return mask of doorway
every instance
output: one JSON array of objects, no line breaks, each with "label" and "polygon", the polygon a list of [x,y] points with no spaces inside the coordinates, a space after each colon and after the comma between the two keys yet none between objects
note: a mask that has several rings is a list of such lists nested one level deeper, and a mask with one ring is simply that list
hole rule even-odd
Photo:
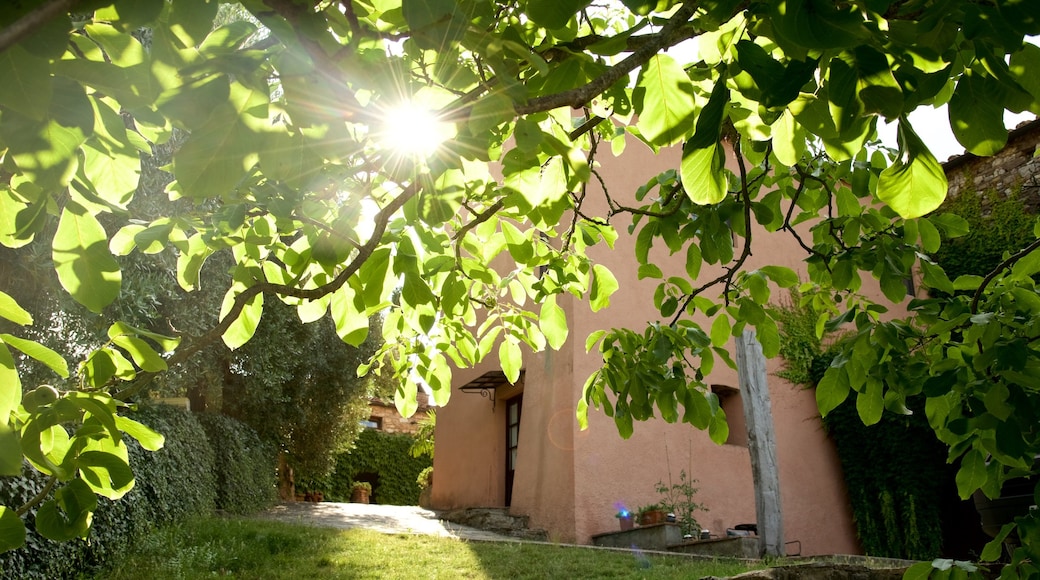
[{"label": "doorway", "polygon": [[522,409],[522,394],[506,400],[506,470],[505,493],[505,506],[511,506],[511,501],[516,463],[520,421]]}]

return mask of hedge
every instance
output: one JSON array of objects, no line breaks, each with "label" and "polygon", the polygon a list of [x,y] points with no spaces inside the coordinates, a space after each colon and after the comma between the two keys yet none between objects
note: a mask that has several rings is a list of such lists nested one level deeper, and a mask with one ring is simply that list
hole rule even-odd
[{"label": "hedge", "polygon": [[[88,541],[53,542],[38,535],[33,529],[35,509],[26,518],[28,530],[26,545],[20,549],[0,554],[0,579],[41,579],[73,577],[101,569],[111,555],[130,549],[137,539],[154,528],[196,516],[211,514],[217,506],[217,493],[214,448],[226,447],[264,449],[254,444],[256,435],[242,425],[220,431],[222,439],[208,439],[198,416],[178,408],[162,405],[143,407],[131,416],[166,436],[165,446],[157,452],[146,452],[131,438],[125,438],[136,479],[135,488],[117,502],[100,498]],[[0,477],[0,502],[9,506],[20,506],[46,486],[46,477],[27,466],[20,477]],[[222,471],[233,471],[234,465],[222,465]],[[238,479],[254,478],[256,473],[250,472]],[[258,509],[267,503],[253,502]],[[238,499],[238,507],[249,503]],[[260,461],[246,461],[246,467]],[[274,462],[272,451],[268,461]]]},{"label": "hedge", "polygon": [[[417,481],[418,474],[431,465],[431,459],[426,456],[416,458],[410,455],[409,449],[415,440],[413,436],[405,434],[389,434],[373,430],[365,430],[359,436],[353,450],[337,457],[335,470],[329,478],[316,482],[304,482],[304,488],[323,492],[328,501],[349,501],[353,482],[357,480],[371,481],[373,488],[371,500],[374,503],[394,505],[417,505],[420,491]],[[376,476],[371,479],[366,474]]]},{"label": "hedge", "polygon": [[214,470],[216,478],[216,508],[229,513],[238,514],[250,513],[272,506],[277,500],[277,450],[272,444],[262,441],[256,433],[245,424],[220,414],[208,413],[198,416],[215,453]]}]

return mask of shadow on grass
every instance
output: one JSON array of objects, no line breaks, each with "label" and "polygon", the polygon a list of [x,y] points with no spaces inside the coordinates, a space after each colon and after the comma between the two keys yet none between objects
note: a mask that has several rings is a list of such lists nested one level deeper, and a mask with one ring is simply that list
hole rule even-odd
[{"label": "shadow on grass", "polygon": [[215,518],[191,522],[157,531],[143,539],[133,550],[96,578],[120,580],[220,577],[254,579],[325,578],[348,579],[385,578],[502,578],[699,578],[706,575],[727,576],[747,570],[744,564],[696,560],[675,556],[657,556],[528,543],[467,542],[443,537],[379,533],[366,530],[334,530],[254,520]]}]

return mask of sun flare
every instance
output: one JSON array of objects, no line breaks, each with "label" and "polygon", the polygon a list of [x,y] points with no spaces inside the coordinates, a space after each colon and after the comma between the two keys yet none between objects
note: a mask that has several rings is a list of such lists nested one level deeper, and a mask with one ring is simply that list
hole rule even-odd
[{"label": "sun flare", "polygon": [[425,159],[434,154],[443,142],[455,136],[454,125],[438,119],[435,112],[416,103],[405,103],[386,112],[381,139],[386,147],[400,154]]}]

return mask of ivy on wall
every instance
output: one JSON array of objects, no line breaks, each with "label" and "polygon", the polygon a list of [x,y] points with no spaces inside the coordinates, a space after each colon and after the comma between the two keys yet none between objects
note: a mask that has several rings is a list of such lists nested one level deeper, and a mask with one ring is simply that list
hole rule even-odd
[{"label": "ivy on wall", "polygon": [[922,560],[933,559],[941,554],[943,537],[941,501],[948,475],[945,462],[946,448],[936,438],[925,417],[922,398],[908,399],[913,415],[884,414],[880,422],[868,427],[860,419],[854,401],[847,401],[831,412],[823,421],[837,448],[847,487],[858,536],[865,555]]},{"label": "ivy on wall", "polygon": [[[913,559],[931,559],[940,555],[943,541],[941,499],[946,476],[945,465],[946,449],[936,438],[929,426],[922,408],[909,417],[886,413],[880,422],[868,427],[860,420],[854,399],[849,399],[828,414],[824,423],[838,451],[858,537],[865,555]],[[799,297],[792,294],[792,302],[776,307],[780,315],[781,355],[785,361],[785,369],[776,374],[798,384],[815,385],[822,377],[834,355],[823,347],[815,332],[816,317],[811,310],[798,307]]]},{"label": "ivy on wall", "polygon": [[1005,252],[1019,250],[1027,240],[1035,239],[1033,228],[1036,216],[1027,204],[1021,187],[1008,192],[989,191],[977,194],[970,186],[956,195],[948,197],[938,213],[953,213],[965,219],[971,228],[966,236],[950,239],[943,239],[941,247],[932,257],[945,271],[951,281],[962,275],[983,275],[997,266],[1003,258]]},{"label": "ivy on wall", "polygon": [[[165,405],[144,406],[130,417],[165,435],[165,446],[156,452],[145,452],[133,438],[124,438],[135,469],[136,486],[118,502],[99,497],[99,506],[94,515],[89,541],[54,542],[39,535],[33,529],[34,515],[30,515],[26,544],[21,548],[0,554],[0,579],[28,580],[77,577],[102,568],[113,554],[131,549],[137,539],[150,530],[192,517],[211,514],[218,505],[218,472],[224,472],[223,480],[258,482],[255,466],[272,464],[273,452],[272,447],[260,445],[257,435],[243,424],[224,418],[216,420],[223,426],[209,429],[210,437],[202,423],[210,420],[182,409]],[[9,505],[20,505],[46,487],[46,478],[35,469],[24,469],[20,477],[0,477],[0,500]],[[255,511],[267,505],[266,494],[256,494],[257,484],[253,483],[234,496],[224,492],[224,503],[230,503],[239,511]],[[242,461],[228,462],[225,457],[229,449],[244,453]],[[274,490],[273,469],[262,468],[269,472],[270,490]]]},{"label": "ivy on wall", "polygon": [[373,488],[371,499],[374,503],[396,505],[418,505],[420,490],[417,480],[418,474],[433,463],[428,456],[414,457],[408,451],[415,441],[415,436],[404,434],[390,434],[372,430],[365,430],[359,436],[353,450],[338,456],[333,474],[326,478],[298,483],[297,490],[321,491],[327,501],[349,501],[353,481],[369,481]]}]

